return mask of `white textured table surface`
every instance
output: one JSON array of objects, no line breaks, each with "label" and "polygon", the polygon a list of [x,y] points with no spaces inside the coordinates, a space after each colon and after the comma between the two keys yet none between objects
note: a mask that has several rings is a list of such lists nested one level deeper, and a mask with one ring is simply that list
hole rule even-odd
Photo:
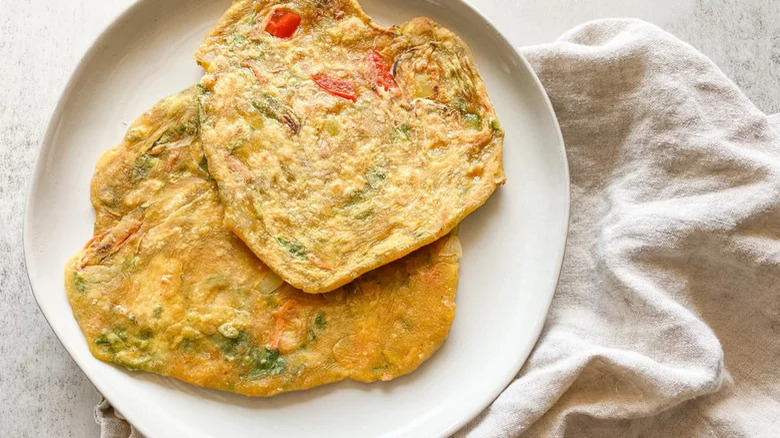
[{"label": "white textured table surface", "polygon": [[[0,0],[0,106],[0,184],[0,437],[98,437],[98,429],[92,419],[92,409],[99,399],[99,395],[66,353],[41,315],[30,292],[23,262],[21,229],[27,184],[43,133],[57,99],[71,72],[90,43],[113,18],[133,2],[129,0],[94,0],[70,1],[31,0],[23,1]],[[572,26],[591,19],[618,16],[632,16],[648,20],[686,40],[710,57],[740,86],[759,108],[768,113],[780,112],[780,21],[772,19],[780,16],[780,0],[659,0],[652,2],[625,2],[621,0],[470,0],[518,46],[549,41]]]}]

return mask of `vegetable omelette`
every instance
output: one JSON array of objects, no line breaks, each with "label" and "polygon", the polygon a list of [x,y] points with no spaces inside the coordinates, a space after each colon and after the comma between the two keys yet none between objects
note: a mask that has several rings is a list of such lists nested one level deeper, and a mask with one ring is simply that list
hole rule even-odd
[{"label": "vegetable omelette", "polygon": [[106,153],[98,163],[90,191],[96,212],[95,237],[66,265],[66,290],[75,315],[96,358],[134,369],[175,377],[189,383],[255,396],[270,396],[281,392],[304,389],[348,378],[362,381],[389,380],[414,370],[443,343],[453,319],[460,245],[452,234],[326,295],[309,295],[291,287],[260,262],[241,240],[223,226],[223,209],[200,144],[197,97],[199,91],[195,87],[161,101],[134,123],[119,146]]},{"label": "vegetable omelette", "polygon": [[308,293],[328,292],[368,272],[433,242],[450,232],[464,217],[484,203],[505,180],[502,167],[503,133],[467,45],[450,31],[426,18],[416,18],[398,27],[382,27],[372,22],[354,0],[236,0],[200,46],[195,57],[208,74],[200,81],[202,138],[211,173],[217,183],[226,214],[226,225],[239,236],[257,256],[286,281]]}]

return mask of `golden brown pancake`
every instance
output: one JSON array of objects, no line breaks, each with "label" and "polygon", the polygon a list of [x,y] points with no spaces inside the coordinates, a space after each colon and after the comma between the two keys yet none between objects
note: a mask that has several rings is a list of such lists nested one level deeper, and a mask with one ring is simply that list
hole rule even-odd
[{"label": "golden brown pancake", "polygon": [[283,282],[223,225],[223,209],[199,141],[197,91],[195,87],[161,101],[134,123],[121,144],[101,157],[92,181],[92,202],[96,211],[95,237],[66,265],[65,282],[72,309],[94,356],[129,368],[174,377],[193,384],[255,396],[268,396],[283,392],[309,388],[347,378],[367,382],[392,379],[412,371],[435,352],[447,336],[453,317],[460,249],[457,237],[450,235],[326,295],[308,295]]},{"label": "golden brown pancake", "polygon": [[467,45],[453,33],[426,18],[417,18],[398,27],[378,27],[352,0],[295,0],[288,2],[257,0],[237,0],[205,39],[195,56],[208,73],[202,81],[201,116],[203,145],[226,210],[226,223],[268,266],[289,283],[309,293],[328,292],[446,235],[467,215],[480,206],[505,179],[502,168],[503,134]]}]

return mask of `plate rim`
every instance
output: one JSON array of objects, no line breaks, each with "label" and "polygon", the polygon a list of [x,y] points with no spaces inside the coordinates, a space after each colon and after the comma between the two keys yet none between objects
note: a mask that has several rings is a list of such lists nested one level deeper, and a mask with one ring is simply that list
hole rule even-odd
[{"label": "plate rim", "polygon": [[[564,236],[556,252],[559,256],[553,274],[552,291],[548,291],[544,305],[544,317],[537,319],[528,333],[533,333],[534,341],[523,348],[516,360],[501,379],[501,384],[497,388],[483,393],[478,403],[479,409],[440,428],[437,437],[447,437],[461,429],[478,416],[502,393],[520,371],[537,343],[548,316],[550,307],[558,285],[568,242],[571,217],[571,180],[565,144],[557,116],[545,88],[526,58],[494,24],[475,6],[466,0],[450,0],[466,8],[468,12],[480,18],[484,24],[514,52],[529,75],[551,119],[556,136],[557,149],[563,174],[563,229],[558,232]],[[27,186],[24,212],[21,229],[22,235],[23,262],[30,292],[33,296],[39,311],[60,344],[99,393],[120,412],[124,412],[121,406],[125,406],[124,402],[105,395],[101,384],[96,384],[92,377],[84,369],[80,360],[62,340],[41,305],[39,296],[34,287],[30,271],[31,238],[30,219],[32,205],[37,189],[37,183],[42,177],[44,157],[48,155],[65,104],[73,92],[75,84],[87,67],[87,61],[91,59],[99,49],[109,33],[127,17],[144,4],[146,0],[136,0],[113,15],[108,24],[101,28],[80,56],[59,96],[51,114],[39,146]],[[150,437],[154,436],[143,422],[133,422],[131,418],[126,417],[128,422],[145,436]]]}]

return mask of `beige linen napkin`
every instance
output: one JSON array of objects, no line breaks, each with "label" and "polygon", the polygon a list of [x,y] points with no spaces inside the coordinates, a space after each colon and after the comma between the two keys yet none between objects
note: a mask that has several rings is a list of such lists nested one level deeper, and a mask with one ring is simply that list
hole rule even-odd
[{"label": "beige linen napkin", "polygon": [[[579,26],[552,43],[523,50],[550,95],[562,128],[571,171],[572,199],[570,234],[560,282],[543,332],[525,367],[496,401],[457,435],[472,437],[780,437],[780,188],[780,137],[769,121],[711,61],[686,44],[654,26],[637,20],[604,20]],[[105,438],[136,437],[105,402],[95,410]]]},{"label": "beige linen napkin", "polygon": [[557,42],[523,50],[548,92],[561,125],[571,171],[571,229],[561,277],[545,327],[533,353],[515,381],[461,435],[472,437],[780,437],[780,137],[769,121],[711,61],[686,44],[655,26],[636,20],[603,20],[582,25],[563,35]]}]

